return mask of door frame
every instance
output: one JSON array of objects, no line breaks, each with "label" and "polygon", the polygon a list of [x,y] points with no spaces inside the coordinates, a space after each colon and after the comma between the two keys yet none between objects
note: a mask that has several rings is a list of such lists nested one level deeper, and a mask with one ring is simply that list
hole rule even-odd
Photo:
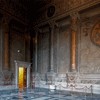
[{"label": "door frame", "polygon": [[19,67],[23,67],[27,68],[27,80],[26,87],[29,88],[30,86],[30,71],[31,63],[27,62],[19,61],[15,60],[14,63],[15,61],[15,82],[16,88],[19,88],[18,82],[19,72]]}]

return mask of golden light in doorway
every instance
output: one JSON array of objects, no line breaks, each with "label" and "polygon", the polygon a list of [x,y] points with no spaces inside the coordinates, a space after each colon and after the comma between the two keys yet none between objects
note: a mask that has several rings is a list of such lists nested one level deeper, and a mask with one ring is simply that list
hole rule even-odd
[{"label": "golden light in doorway", "polygon": [[24,86],[24,79],[23,81],[24,77],[24,68],[23,67],[19,67],[19,78],[18,76],[19,80],[19,87],[21,90]]}]

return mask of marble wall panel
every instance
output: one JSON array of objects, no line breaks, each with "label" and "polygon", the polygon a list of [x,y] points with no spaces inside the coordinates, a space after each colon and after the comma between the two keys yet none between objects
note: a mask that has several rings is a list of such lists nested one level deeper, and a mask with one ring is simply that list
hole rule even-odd
[{"label": "marble wall panel", "polygon": [[[65,73],[69,71],[70,65],[70,33],[68,27],[64,26],[65,27],[55,28],[53,36],[53,66],[54,72],[59,73]],[[38,56],[37,54],[38,61],[37,59],[38,72],[41,73],[47,73],[45,72],[49,71],[50,65],[51,67],[50,62],[51,58],[50,53],[50,34],[49,32],[47,33],[39,33],[38,36],[38,48],[37,52]]]},{"label": "marble wall panel", "polygon": [[59,31],[59,39],[58,37],[59,41],[59,45],[58,54],[57,56],[59,64],[58,65],[58,73],[63,73],[63,74],[69,71],[70,67],[70,32],[67,27],[61,27]]},{"label": "marble wall panel", "polygon": [[[79,41],[80,41],[78,46],[79,46],[78,56],[79,60],[78,65],[79,65],[79,69],[80,73],[95,73],[93,74],[97,73],[100,73],[100,46],[97,45],[92,41],[94,37],[91,38],[91,35],[93,31],[95,25],[99,24],[99,29],[94,29],[96,30],[100,30],[100,16],[96,16],[86,19],[85,18],[81,24],[81,29]],[[97,33],[99,36],[100,32],[100,31],[96,31],[96,35]]]},{"label": "marble wall panel", "polygon": [[46,73],[48,71],[49,65],[49,33],[47,32],[45,33],[39,33],[38,38],[37,51],[37,65],[38,67],[37,68],[39,73]]}]

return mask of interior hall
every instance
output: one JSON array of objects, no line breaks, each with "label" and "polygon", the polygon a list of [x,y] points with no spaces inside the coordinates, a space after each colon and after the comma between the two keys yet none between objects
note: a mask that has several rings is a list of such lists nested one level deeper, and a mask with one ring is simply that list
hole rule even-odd
[{"label": "interior hall", "polygon": [[0,100],[92,100],[100,100],[100,0],[0,0]]}]

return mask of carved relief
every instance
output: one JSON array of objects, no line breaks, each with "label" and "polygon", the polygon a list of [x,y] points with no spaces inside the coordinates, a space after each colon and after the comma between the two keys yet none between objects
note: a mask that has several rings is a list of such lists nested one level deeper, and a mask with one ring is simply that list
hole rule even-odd
[{"label": "carved relief", "polygon": [[96,26],[95,24],[92,30],[91,37],[91,41],[95,44],[99,46],[100,46],[100,20],[97,24],[96,22]]},{"label": "carved relief", "polygon": [[[86,7],[87,9],[87,5],[92,4],[94,4],[98,2],[100,0],[55,0],[51,1],[50,5],[51,4],[55,5],[55,8],[56,6],[54,17],[58,17],[59,15],[64,14],[66,15],[66,12],[69,11],[70,12],[72,8],[73,10],[77,8],[80,10],[81,10]],[[51,6],[49,5],[44,5],[46,6],[42,7],[42,11],[40,8],[38,11],[39,12],[38,17],[37,23],[40,23],[41,20],[45,20],[49,18],[46,16],[45,15],[46,11],[47,13],[48,6]],[[41,17],[42,16],[44,17]]]},{"label": "carved relief", "polygon": [[88,37],[90,32],[91,26],[91,22],[89,18],[86,18],[84,22],[83,23],[84,27],[82,29],[85,37]]},{"label": "carved relief", "polygon": [[72,8],[76,6],[79,6],[80,4],[80,0],[69,0],[69,7]]},{"label": "carved relief", "polygon": [[[80,66],[79,64],[80,68],[79,69],[81,73],[100,73],[100,65],[99,67],[100,63],[99,59],[100,57],[100,48],[98,47],[99,46],[100,46],[100,21],[99,16],[95,16],[87,18],[86,18],[82,20],[82,24],[80,25],[82,25],[81,29],[80,38],[80,50],[79,48],[80,52],[79,50],[80,54],[79,52],[80,58]],[[94,45],[98,45],[98,46],[97,46]]]},{"label": "carved relief", "polygon": [[80,19],[80,14],[79,16],[78,12],[74,12],[70,14],[71,18],[71,24],[72,22],[71,27],[72,31],[75,31],[76,33],[77,29],[78,19]]}]

